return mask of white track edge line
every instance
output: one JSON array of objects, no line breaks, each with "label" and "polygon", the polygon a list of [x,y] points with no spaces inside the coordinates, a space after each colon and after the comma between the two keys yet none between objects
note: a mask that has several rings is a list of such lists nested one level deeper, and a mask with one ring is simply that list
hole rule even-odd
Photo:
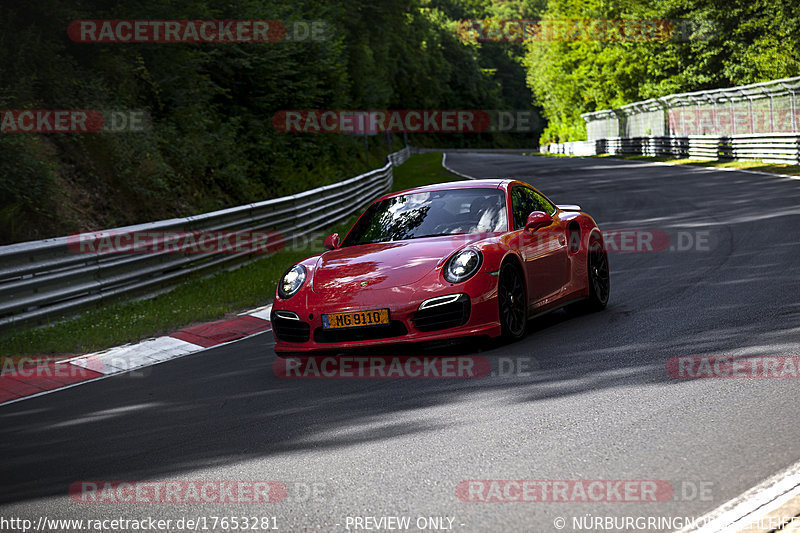
[{"label": "white track edge line", "polygon": [[757,512],[768,512],[771,505],[793,492],[800,491],[800,462],[797,462],[736,497],[697,519],[696,523],[702,525],[698,526],[691,525],[683,528],[677,533],[713,533],[730,530],[731,526]]},{"label": "white track edge line", "polygon": [[442,152],[442,160],[441,164],[444,169],[460,177],[472,180],[478,179],[477,178],[457,171],[446,165],[446,159],[447,155],[446,152]]}]

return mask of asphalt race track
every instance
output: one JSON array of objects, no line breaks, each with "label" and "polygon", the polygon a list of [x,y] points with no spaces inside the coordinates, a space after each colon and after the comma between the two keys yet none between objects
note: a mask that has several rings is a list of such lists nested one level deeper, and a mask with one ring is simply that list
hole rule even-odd
[{"label": "asphalt race track", "polygon": [[[674,379],[666,373],[667,359],[680,356],[800,356],[800,182],[783,177],[608,159],[453,153],[446,160],[453,169],[477,177],[519,177],[533,184],[558,203],[577,203],[604,229],[652,230],[669,234],[671,247],[659,252],[611,253],[611,299],[605,312],[575,317],[562,310],[530,322],[528,337],[511,345],[491,345],[483,353],[497,370],[523,362],[529,371],[468,380],[409,379],[293,380],[274,377],[271,332],[152,367],[133,375],[121,375],[0,408],[0,507],[3,517],[46,518],[192,518],[218,516],[275,516],[279,531],[353,531],[356,517],[408,516],[413,526],[419,517],[451,517],[451,531],[558,531],[553,521],[562,516],[571,532],[573,517],[636,516],[700,516],[800,460],[799,391],[797,379]],[[276,504],[97,504],[73,502],[67,488],[77,480],[275,480],[287,485],[287,499]],[[661,502],[462,502],[455,491],[462,480],[663,480],[675,488],[671,499]]]}]

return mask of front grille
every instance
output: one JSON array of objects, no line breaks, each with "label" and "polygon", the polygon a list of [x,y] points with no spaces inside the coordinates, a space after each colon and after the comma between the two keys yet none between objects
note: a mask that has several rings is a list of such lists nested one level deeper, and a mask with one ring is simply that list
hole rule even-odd
[{"label": "front grille", "polygon": [[414,326],[417,330],[425,332],[434,331],[465,325],[469,319],[470,313],[470,301],[468,296],[464,294],[459,297],[459,299],[451,303],[436,306],[417,311],[412,319]]},{"label": "front grille", "polygon": [[408,333],[406,328],[401,321],[391,321],[388,326],[378,326],[355,328],[333,329],[316,328],[314,332],[314,341],[320,343],[339,343],[366,340],[373,340],[404,336]]},{"label": "front grille", "polygon": [[271,317],[271,322],[274,334],[279,340],[287,342],[302,343],[307,342],[310,337],[310,325],[303,321],[277,317],[273,314]]}]

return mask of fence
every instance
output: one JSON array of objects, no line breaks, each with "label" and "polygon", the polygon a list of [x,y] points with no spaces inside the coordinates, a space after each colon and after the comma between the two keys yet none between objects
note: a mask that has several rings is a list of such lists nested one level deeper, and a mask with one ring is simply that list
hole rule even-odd
[{"label": "fence", "polygon": [[588,141],[550,144],[540,148],[545,152],[575,155],[613,154],[686,157],[701,159],[759,160],[771,163],[800,164],[800,102],[797,97],[800,90],[800,76],[762,83],[722,89],[675,94],[630,104],[617,109],[603,110],[581,115],[586,122]]},{"label": "fence", "polygon": [[731,136],[744,134],[791,133],[800,133],[800,101],[797,96],[800,91],[800,76],[755,84],[721,89],[675,94],[634,103],[615,109],[598,111],[581,115],[586,122],[588,140],[619,137],[715,135],[720,136]]},{"label": "fence", "polygon": [[[152,294],[169,290],[190,276],[234,268],[261,257],[252,252],[199,254],[178,252],[142,253],[134,247],[130,253],[76,253],[70,236],[50,239],[0,246],[0,330],[26,323],[38,323],[74,313],[80,310],[123,295]],[[296,239],[347,218],[365,204],[389,190],[393,181],[393,166],[399,165],[409,157],[410,151],[407,147],[390,155],[382,168],[336,183],[293,195],[184,218],[179,218],[113,229],[106,232],[133,234],[137,232],[247,232],[269,230],[267,247],[289,239]]]}]

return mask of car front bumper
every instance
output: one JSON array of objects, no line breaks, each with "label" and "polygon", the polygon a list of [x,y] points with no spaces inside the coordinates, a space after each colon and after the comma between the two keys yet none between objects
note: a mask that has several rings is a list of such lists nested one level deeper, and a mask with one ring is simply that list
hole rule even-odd
[{"label": "car front bumper", "polygon": [[[307,287],[288,300],[276,299],[272,309],[271,318],[276,341],[275,352],[280,354],[343,350],[430,341],[440,341],[472,336],[498,337],[501,333],[498,313],[497,290],[497,278],[487,273],[479,273],[472,279],[458,285],[420,286],[405,286],[369,291],[343,291],[335,293],[319,294]],[[375,310],[389,309],[389,326],[375,326],[331,330],[323,328],[322,315],[341,312]],[[456,301],[420,310],[420,305],[435,298],[457,294],[465,295]]]}]

